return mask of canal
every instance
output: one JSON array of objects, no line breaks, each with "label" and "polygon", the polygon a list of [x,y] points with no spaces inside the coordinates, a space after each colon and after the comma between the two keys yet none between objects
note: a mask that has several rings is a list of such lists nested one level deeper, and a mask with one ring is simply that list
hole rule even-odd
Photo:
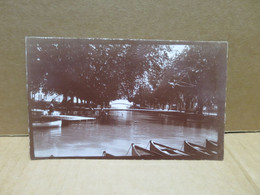
[{"label": "canal", "polygon": [[145,148],[147,147],[149,140],[152,140],[179,149],[183,149],[184,139],[197,144],[204,145],[206,139],[217,141],[218,134],[213,122],[210,120],[181,120],[170,114],[155,113],[132,111],[110,111],[109,118],[105,120],[97,120],[94,122],[82,122],[72,123],[65,127],[45,129],[33,129],[34,149],[35,157],[48,157],[52,156],[57,157],[63,157],[78,156],[82,157],[95,156],[102,156],[103,151],[119,156],[132,155],[129,150],[131,143],[134,143]]}]

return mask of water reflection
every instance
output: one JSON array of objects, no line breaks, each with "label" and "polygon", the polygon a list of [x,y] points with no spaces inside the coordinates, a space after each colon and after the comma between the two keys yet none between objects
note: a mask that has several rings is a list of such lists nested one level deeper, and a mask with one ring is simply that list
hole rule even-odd
[{"label": "water reflection", "polygon": [[217,132],[215,129],[212,121],[207,121],[190,119],[188,120],[179,119],[170,115],[164,114],[127,111],[110,111],[110,117],[104,120],[98,120],[94,122],[83,122],[73,123],[65,127],[52,129],[33,129],[35,156],[38,157],[49,157],[52,155],[56,157],[77,156],[101,156],[104,150],[115,155],[126,155],[131,143],[134,143],[143,147],[147,147],[149,140],[151,140],[180,149],[183,147],[183,141],[188,140],[195,143],[203,145],[205,143],[205,139],[208,139],[217,141]]}]

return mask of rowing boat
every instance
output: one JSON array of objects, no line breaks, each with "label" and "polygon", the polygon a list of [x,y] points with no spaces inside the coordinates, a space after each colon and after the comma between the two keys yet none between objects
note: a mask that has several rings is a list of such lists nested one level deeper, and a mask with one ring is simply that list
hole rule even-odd
[{"label": "rowing boat", "polygon": [[212,156],[217,155],[213,153],[206,148],[202,146],[188,142],[189,141],[184,141],[184,151],[188,153],[193,155],[198,158],[205,159],[212,158]]},{"label": "rowing boat", "polygon": [[147,150],[147,149],[141,147],[134,144],[131,145],[132,149],[132,156],[145,157],[158,157],[163,156],[155,152]]},{"label": "rowing boat", "polygon": [[210,150],[217,151],[218,146],[217,143],[217,142],[210,140],[206,139],[206,148]]},{"label": "rowing boat", "polygon": [[106,152],[107,151],[103,151],[103,156],[106,157],[113,157],[115,156],[111,154]]},{"label": "rowing boat", "polygon": [[48,128],[57,127],[61,127],[62,123],[62,120],[57,120],[53,121],[38,121],[32,122],[32,127],[43,128]]},{"label": "rowing boat", "polygon": [[160,154],[165,157],[169,157],[173,159],[186,159],[190,157],[190,155],[189,154],[185,152],[168,146],[154,142],[151,139],[150,142],[150,151],[152,151]]}]

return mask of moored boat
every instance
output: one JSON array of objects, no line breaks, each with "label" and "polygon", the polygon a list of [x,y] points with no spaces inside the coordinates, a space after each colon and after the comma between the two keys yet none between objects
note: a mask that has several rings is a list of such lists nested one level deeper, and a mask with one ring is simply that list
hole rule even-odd
[{"label": "moored boat", "polygon": [[199,159],[208,159],[212,158],[212,157],[217,154],[215,154],[205,148],[205,147],[195,144],[192,143],[187,141],[184,141],[184,151],[190,154],[195,155],[193,156]]},{"label": "moored boat", "polygon": [[111,154],[106,152],[107,151],[103,151],[103,155],[101,156],[108,157],[113,157],[115,156]]},{"label": "moored boat", "polygon": [[150,141],[150,151],[152,151],[160,154],[165,157],[168,157],[174,159],[186,159],[190,157],[191,155],[185,152],[168,146],[154,142],[151,139]]},{"label": "moored boat", "polygon": [[210,150],[217,151],[218,146],[217,142],[210,140],[206,139],[206,148]]},{"label": "moored boat", "polygon": [[41,117],[47,120],[62,120],[62,126],[66,126],[72,123],[76,122],[91,121],[95,121],[96,119],[97,118],[90,117],[86,117],[70,115],[46,115]]},{"label": "moored boat", "polygon": [[163,156],[155,152],[147,150],[147,149],[141,147],[134,144],[131,145],[132,151],[132,156],[145,157],[161,157]]},{"label": "moored boat", "polygon": [[32,122],[32,127],[43,128],[48,128],[57,127],[61,127],[62,123],[62,120],[56,120],[52,121],[36,121]]}]

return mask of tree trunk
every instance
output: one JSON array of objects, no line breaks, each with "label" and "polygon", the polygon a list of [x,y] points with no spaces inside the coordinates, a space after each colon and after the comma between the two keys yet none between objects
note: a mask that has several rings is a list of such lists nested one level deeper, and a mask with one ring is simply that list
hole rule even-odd
[{"label": "tree trunk", "polygon": [[64,94],[63,97],[62,103],[63,105],[67,105],[68,98],[67,94]]},{"label": "tree trunk", "polygon": [[197,113],[202,115],[203,111],[203,100],[201,96],[198,97],[198,102]]}]

